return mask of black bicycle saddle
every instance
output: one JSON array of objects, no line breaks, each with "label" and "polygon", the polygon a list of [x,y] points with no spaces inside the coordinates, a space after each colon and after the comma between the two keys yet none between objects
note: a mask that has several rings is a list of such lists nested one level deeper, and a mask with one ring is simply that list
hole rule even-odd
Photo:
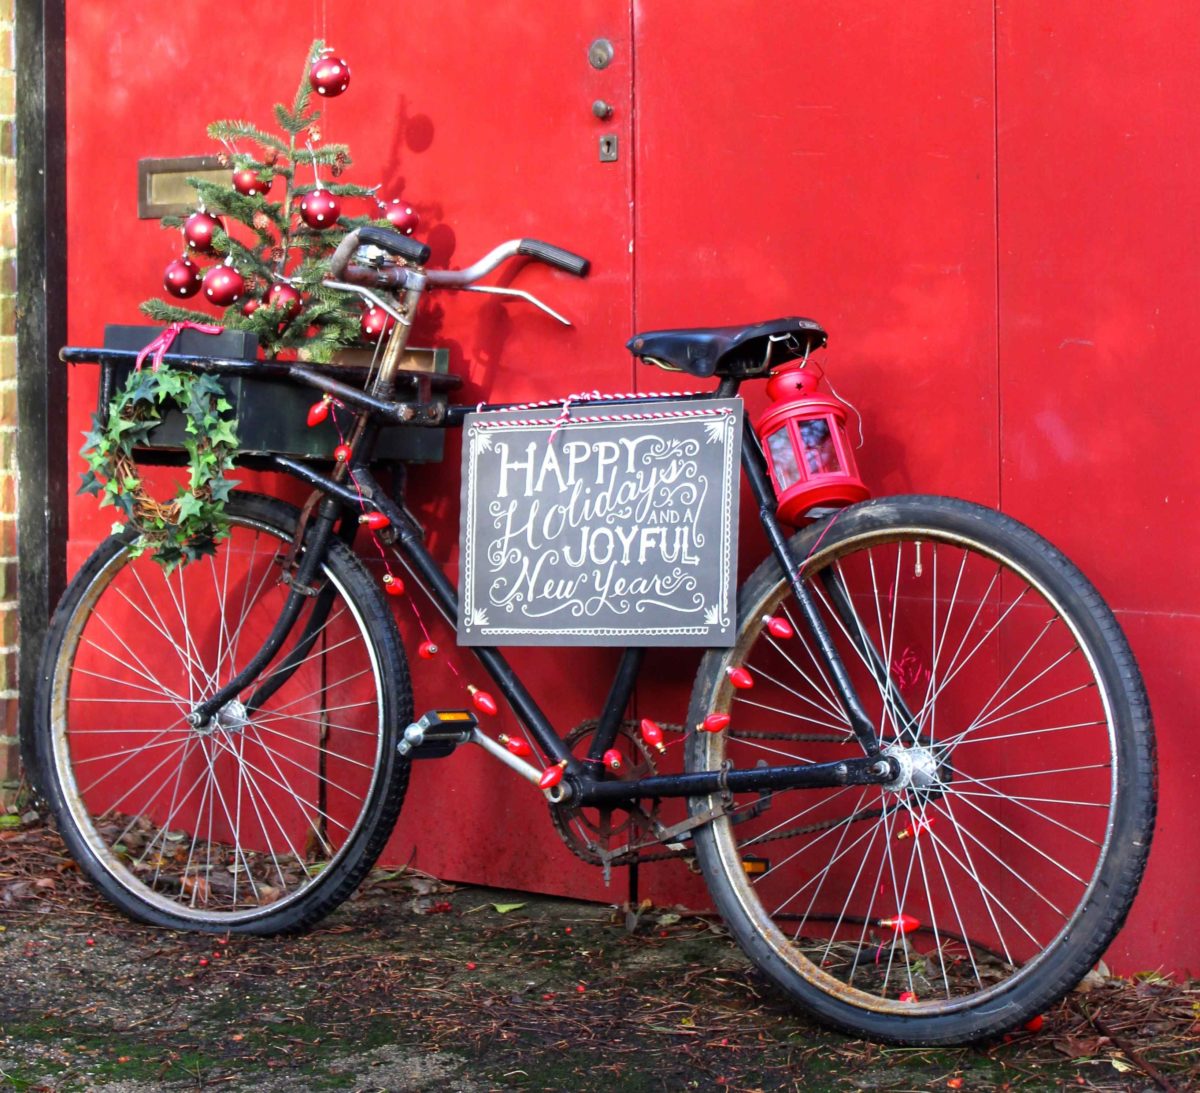
[{"label": "black bicycle saddle", "polygon": [[666,330],[637,334],[626,343],[629,350],[643,361],[662,364],[704,378],[716,375],[746,376],[764,372],[770,367],[800,358],[827,343],[827,334],[818,323],[804,318],[788,317],[747,325]]}]

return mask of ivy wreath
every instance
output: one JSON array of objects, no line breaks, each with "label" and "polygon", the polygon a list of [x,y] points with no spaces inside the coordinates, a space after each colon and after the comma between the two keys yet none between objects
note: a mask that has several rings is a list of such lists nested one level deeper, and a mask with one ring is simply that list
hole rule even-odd
[{"label": "ivy wreath", "polygon": [[[224,507],[236,482],[226,477],[238,448],[233,410],[217,377],[185,372],[163,366],[132,371],[105,411],[95,415],[81,452],[88,462],[79,492],[100,496],[100,506],[116,505],[139,534],[129,547],[134,557],[151,548],[155,560],[169,573],[179,566],[215,552],[216,543],[230,533]],[[188,480],[170,501],[158,501],[147,493],[133,451],[144,444],[171,409],[179,409],[185,420],[183,447],[188,457]],[[124,529],[120,522],[113,525],[114,534]]]}]

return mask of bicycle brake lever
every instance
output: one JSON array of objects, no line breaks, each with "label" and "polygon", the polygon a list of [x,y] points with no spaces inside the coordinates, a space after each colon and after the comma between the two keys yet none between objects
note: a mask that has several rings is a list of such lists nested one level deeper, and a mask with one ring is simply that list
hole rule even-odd
[{"label": "bicycle brake lever", "polygon": [[570,327],[573,323],[531,294],[523,290],[490,286],[469,285],[461,287],[463,291],[468,291],[510,296],[521,298],[531,303],[564,325]]}]

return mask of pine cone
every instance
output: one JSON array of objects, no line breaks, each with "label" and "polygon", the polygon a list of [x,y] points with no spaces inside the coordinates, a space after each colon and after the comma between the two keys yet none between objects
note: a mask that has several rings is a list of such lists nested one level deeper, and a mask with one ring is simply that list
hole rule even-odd
[{"label": "pine cone", "polygon": [[279,262],[284,259],[286,252],[282,247],[276,246],[271,249],[270,254],[270,260],[273,262]]},{"label": "pine cone", "polygon": [[217,154],[216,159],[220,166],[224,167],[228,167],[230,164],[229,156],[223,152]]},{"label": "pine cone", "polygon": [[348,164],[348,157],[344,151],[338,151],[335,155],[332,172],[335,177],[340,176],[345,170]]},{"label": "pine cone", "polygon": [[320,143],[321,139],[321,133],[318,127],[314,125],[309,128],[310,140],[314,143]]},{"label": "pine cone", "polygon": [[271,166],[275,165],[279,158],[279,152],[275,149],[268,149],[263,157],[263,161],[266,165]]},{"label": "pine cone", "polygon": [[272,222],[269,216],[260,210],[254,213],[252,220],[252,224],[255,229],[261,232],[265,232],[272,226]]}]

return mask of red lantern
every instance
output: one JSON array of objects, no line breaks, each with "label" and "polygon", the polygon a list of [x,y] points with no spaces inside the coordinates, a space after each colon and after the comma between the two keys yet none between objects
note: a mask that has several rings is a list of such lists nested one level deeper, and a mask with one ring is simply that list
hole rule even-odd
[{"label": "red lantern", "polygon": [[870,494],[858,473],[846,429],[846,410],[841,403],[818,390],[823,372],[812,362],[775,373],[765,387],[772,404],[755,427],[766,454],[768,468],[778,498],[778,518],[794,525],[814,508],[839,507],[866,499]]}]

